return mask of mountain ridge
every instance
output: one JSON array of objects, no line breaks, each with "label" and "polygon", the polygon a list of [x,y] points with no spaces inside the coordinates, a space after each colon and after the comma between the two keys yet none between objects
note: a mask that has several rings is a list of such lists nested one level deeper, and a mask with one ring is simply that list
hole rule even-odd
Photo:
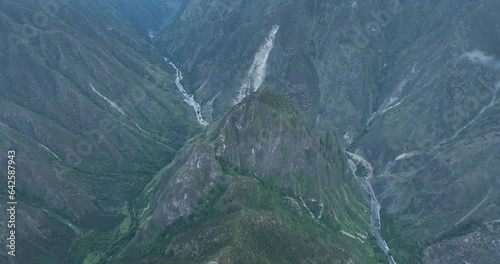
[{"label": "mountain ridge", "polygon": [[[279,230],[289,225],[287,215],[293,212],[303,218],[319,222],[311,227],[315,230],[332,226],[328,232],[332,237],[332,243],[344,244],[345,233],[364,234],[351,236],[355,243],[375,243],[368,236],[368,218],[366,203],[347,164],[347,159],[333,133],[328,133],[318,138],[306,126],[299,107],[291,99],[265,89],[247,97],[222,118],[209,125],[205,131],[191,140],[172,163],[161,171],[143,193],[143,207],[134,237],[115,262],[126,261],[132,262],[137,257],[169,263],[177,261],[191,262],[208,261],[209,252],[205,252],[182,259],[182,253],[172,253],[171,260],[157,258],[161,248],[168,257],[173,241],[185,240],[184,236],[194,231],[183,229],[173,237],[168,235],[179,224],[194,227],[190,223],[209,218],[213,214],[203,215],[206,208],[220,207],[215,215],[233,223],[229,225],[237,229],[244,227],[223,216],[228,213],[240,215],[235,217],[254,217],[270,210],[277,210],[260,202],[254,203],[241,197],[255,192],[270,197],[279,204],[290,203],[294,205],[275,217],[285,217],[272,228]],[[263,263],[280,261],[288,257],[265,250]],[[252,263],[252,259],[258,262],[252,244],[243,244],[246,251],[252,251],[241,263]],[[232,263],[233,253],[227,256],[222,251],[211,257],[220,258],[220,263]],[[202,224],[203,229],[196,232],[207,232],[218,226],[210,220],[205,220],[212,224]],[[210,203],[210,193],[220,191],[223,195]],[[202,248],[209,247],[206,240],[192,237]],[[326,253],[326,259],[340,261],[341,257]],[[281,193],[289,193],[280,198],[268,191],[273,189]],[[304,260],[312,256],[294,255],[295,260],[289,262]],[[226,197],[229,208],[218,203]],[[363,246],[363,250],[374,256],[370,248]],[[287,142],[294,142],[295,147],[289,146]],[[242,193],[232,190],[243,188]],[[355,254],[357,259],[365,257]]]}]

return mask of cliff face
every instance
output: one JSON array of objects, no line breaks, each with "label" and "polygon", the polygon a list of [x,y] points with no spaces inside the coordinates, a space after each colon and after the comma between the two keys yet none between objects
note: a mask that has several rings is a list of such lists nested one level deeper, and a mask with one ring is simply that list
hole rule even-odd
[{"label": "cliff face", "polygon": [[[396,262],[422,262],[423,248],[440,243],[449,231],[458,226],[472,232],[468,222],[480,224],[500,218],[498,196],[499,142],[499,80],[500,35],[498,14],[500,6],[497,1],[444,0],[440,1],[309,1],[301,0],[279,1],[220,1],[198,0],[189,3],[179,18],[157,40],[158,47],[177,61],[190,77],[189,86],[201,101],[204,113],[216,119],[232,106],[250,76],[263,77],[252,74],[256,60],[266,65],[262,85],[287,95],[299,104],[309,124],[322,132],[334,125],[345,138],[345,145],[352,151],[358,150],[374,167],[374,189],[383,208],[390,247],[402,249],[396,253]],[[267,57],[258,56],[275,26],[279,26]]]},{"label": "cliff face", "polygon": [[[297,106],[284,96],[268,91],[263,91],[249,96],[187,145],[172,163],[160,172],[146,189],[142,198],[143,202],[151,201],[141,213],[135,237],[126,249],[123,259],[132,261],[138,252],[149,258],[165,258],[167,263],[181,260],[197,262],[204,260],[216,259],[222,263],[236,263],[234,258],[245,259],[244,264],[259,259],[273,263],[284,261],[295,263],[315,256],[309,253],[302,255],[295,253],[287,257],[285,243],[304,251],[317,244],[305,245],[318,232],[326,232],[318,238],[328,237],[347,253],[349,245],[356,244],[357,248],[350,258],[343,254],[325,253],[328,260],[368,260],[367,256],[375,257],[369,245],[373,242],[367,238],[368,216],[366,203],[347,164],[347,160],[333,132],[317,136],[308,128]],[[189,241],[197,245],[198,255],[184,255],[186,248],[178,248],[180,241]],[[293,241],[275,241],[267,246],[265,241],[297,236]],[[237,256],[237,249],[243,249],[248,258]],[[246,233],[254,224],[257,233]],[[270,233],[269,237],[257,235],[265,230]],[[219,235],[214,237],[213,232],[224,228]],[[354,234],[351,239],[340,231]],[[216,246],[210,245],[214,239],[219,241]],[[263,252],[259,252],[262,246],[270,247]],[[297,235],[292,232],[297,227]]]}]

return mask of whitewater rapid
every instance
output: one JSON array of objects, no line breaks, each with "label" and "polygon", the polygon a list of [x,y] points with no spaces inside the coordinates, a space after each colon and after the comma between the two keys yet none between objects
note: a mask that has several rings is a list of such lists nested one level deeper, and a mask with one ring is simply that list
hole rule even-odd
[{"label": "whitewater rapid", "polygon": [[[349,159],[349,165],[355,176],[357,181],[361,188],[368,196],[370,204],[371,212],[370,231],[375,238],[379,246],[384,252],[387,257],[390,264],[396,264],[387,243],[384,239],[381,234],[380,227],[381,229],[380,212],[381,206],[377,199],[374,191],[372,187],[370,182],[373,178],[373,168],[371,164],[359,155],[347,151]],[[356,176],[356,163],[360,163],[365,168],[368,173],[368,177],[360,177]]]},{"label": "whitewater rapid", "polygon": [[169,64],[171,66],[176,70],[176,77],[175,82],[178,89],[183,95],[185,97],[184,101],[189,105],[192,106],[195,111],[196,117],[200,125],[204,126],[205,127],[209,125],[209,123],[205,121],[202,115],[201,110],[200,104],[196,102],[193,95],[192,94],[188,94],[182,85],[181,82],[183,79],[183,75],[182,73],[173,62],[171,62],[168,58],[164,57],[165,62]]}]

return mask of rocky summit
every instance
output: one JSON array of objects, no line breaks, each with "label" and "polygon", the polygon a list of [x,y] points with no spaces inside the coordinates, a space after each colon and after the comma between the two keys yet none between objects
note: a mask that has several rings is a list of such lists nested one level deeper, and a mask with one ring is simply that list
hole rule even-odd
[{"label": "rocky summit", "polygon": [[[213,261],[224,263],[298,263],[324,258],[335,263],[353,262],[376,263],[373,241],[368,234],[368,206],[359,189],[334,130],[318,136],[312,132],[294,102],[282,95],[266,90],[249,96],[188,143],[170,165],[161,170],[143,192],[141,208],[134,236],[117,257],[116,263],[135,263],[143,258],[154,263],[202,263]],[[340,253],[323,256],[323,250],[334,250]]]}]

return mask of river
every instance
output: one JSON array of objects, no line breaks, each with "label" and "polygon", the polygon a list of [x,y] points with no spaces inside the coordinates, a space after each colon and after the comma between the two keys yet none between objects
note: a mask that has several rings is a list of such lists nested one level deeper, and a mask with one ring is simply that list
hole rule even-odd
[{"label": "river", "polygon": [[[370,231],[375,238],[379,246],[383,251],[387,257],[390,264],[396,264],[393,257],[391,253],[388,245],[384,239],[381,234],[380,227],[381,229],[380,212],[381,206],[377,199],[373,189],[371,185],[371,181],[373,178],[373,168],[371,164],[361,156],[351,152],[347,152],[349,159],[349,164],[353,172],[356,177],[356,179],[362,190],[368,197],[370,205],[371,212]],[[368,173],[367,177],[360,177],[356,176],[356,163],[360,163],[365,168]]]},{"label": "river", "polygon": [[196,102],[193,95],[192,94],[188,94],[182,85],[181,82],[183,79],[183,75],[181,71],[176,67],[176,65],[165,57],[164,58],[165,62],[169,64],[171,66],[176,70],[176,76],[175,83],[178,89],[183,95],[185,97],[184,101],[189,105],[192,106],[195,112],[197,120],[198,120],[199,124],[205,127],[209,125],[209,123],[205,121],[202,115],[200,104]]}]

